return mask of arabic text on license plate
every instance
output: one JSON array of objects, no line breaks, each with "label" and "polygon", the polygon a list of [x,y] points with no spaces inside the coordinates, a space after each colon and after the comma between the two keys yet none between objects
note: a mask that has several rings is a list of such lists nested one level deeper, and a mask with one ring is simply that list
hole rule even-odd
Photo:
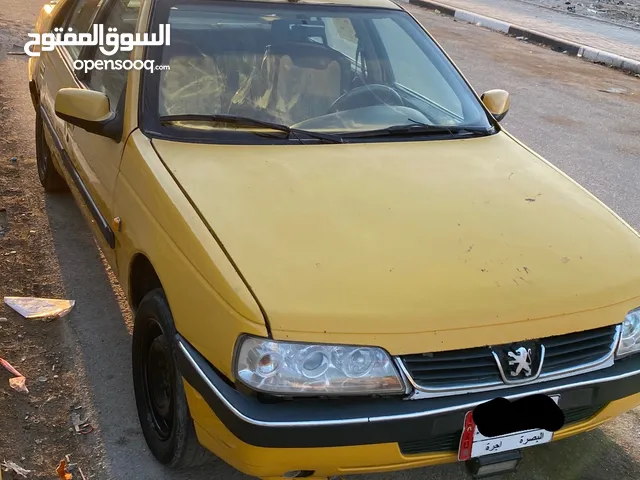
[{"label": "arabic text on license plate", "polygon": [[[468,411],[465,416],[463,433],[461,437],[458,455],[458,461],[464,461],[483,456],[542,444],[550,442],[553,438],[553,432],[541,429],[528,430],[500,436],[496,437],[486,437],[480,433],[473,419],[472,411]],[[551,398],[558,404],[559,396],[552,396]]]}]

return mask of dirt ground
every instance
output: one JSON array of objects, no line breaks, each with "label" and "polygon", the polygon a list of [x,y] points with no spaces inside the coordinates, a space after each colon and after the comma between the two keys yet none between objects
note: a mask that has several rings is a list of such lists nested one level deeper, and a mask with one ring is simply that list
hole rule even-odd
[{"label": "dirt ground", "polygon": [[640,0],[585,0],[577,1],[573,0],[569,1],[565,0],[519,0],[530,3],[565,11],[579,15],[605,20],[622,25],[634,28],[640,28]]},{"label": "dirt ground", "polygon": [[[58,478],[55,472],[59,462],[69,453],[71,462],[78,465],[87,479],[93,477],[100,464],[92,464],[84,454],[98,447],[89,435],[76,434],[71,419],[72,412],[84,419],[92,414],[84,392],[79,389],[81,371],[75,363],[77,359],[63,319],[48,322],[25,319],[1,302],[0,307],[0,355],[26,377],[29,394],[14,391],[9,386],[10,373],[0,367],[0,462],[9,461],[31,471],[27,478],[50,479]],[[32,30],[40,2],[22,2],[3,0],[0,17],[0,295],[5,296],[34,296],[66,298],[59,277],[56,257],[50,233],[44,198],[36,174],[33,136],[34,114],[32,106],[22,100],[29,97],[26,79],[26,57],[9,55],[14,51],[21,51],[27,33]],[[22,478],[12,471],[3,471],[2,480]],[[77,469],[75,478],[82,478]]]},{"label": "dirt ground", "polygon": [[[88,479],[95,469],[82,458],[83,445],[91,441],[90,437],[76,434],[71,421],[71,413],[79,413],[83,419],[90,413],[81,408],[86,402],[77,387],[77,367],[74,363],[74,356],[61,319],[50,322],[27,320],[2,303],[0,310],[0,356],[10,363],[26,377],[29,394],[19,393],[9,388],[8,380],[11,375],[3,369],[0,373],[0,460],[12,461],[32,472],[28,478],[56,478],[55,469],[59,461],[72,452],[71,462],[77,462]],[[57,275],[56,256],[48,232],[49,227],[42,194],[37,179],[32,131],[34,115],[23,102],[15,102],[14,91],[26,89],[25,78],[15,75],[27,72],[24,58],[9,58],[4,61],[6,67],[0,78],[0,206],[4,219],[0,242],[0,276],[3,296],[34,296],[66,298]],[[21,478],[5,471],[3,479]]]}]

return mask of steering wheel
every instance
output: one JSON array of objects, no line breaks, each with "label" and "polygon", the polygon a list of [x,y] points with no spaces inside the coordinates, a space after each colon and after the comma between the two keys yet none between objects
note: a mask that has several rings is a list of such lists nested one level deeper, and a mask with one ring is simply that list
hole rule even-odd
[{"label": "steering wheel", "polygon": [[329,114],[341,111],[383,104],[400,106],[404,105],[402,98],[393,88],[382,84],[370,84],[357,87],[339,97],[331,106],[327,112]]}]

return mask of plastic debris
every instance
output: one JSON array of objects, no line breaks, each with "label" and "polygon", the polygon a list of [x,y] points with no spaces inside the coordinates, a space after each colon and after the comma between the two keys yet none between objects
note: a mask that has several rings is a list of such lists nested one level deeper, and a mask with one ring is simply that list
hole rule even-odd
[{"label": "plastic debris", "polygon": [[63,460],[61,460],[56,470],[56,472],[61,480],[70,480],[74,479],[72,474],[67,472],[67,462],[64,458]]},{"label": "plastic debris", "polygon": [[71,419],[76,433],[84,435],[92,433],[94,431],[94,427],[86,420],[81,420],[80,414],[74,411],[71,415]]},{"label": "plastic debris", "polygon": [[77,464],[71,463],[70,456],[69,454],[65,455],[65,459],[61,460],[56,470],[56,472],[61,480],[73,480],[73,473],[77,470],[82,480],[87,480],[81,468]]},{"label": "plastic debris", "polygon": [[19,392],[28,394],[29,392],[28,388],[26,386],[26,378],[24,377],[14,377],[10,379],[9,380],[9,384],[11,388]]},{"label": "plastic debris", "polygon": [[75,300],[52,299],[32,297],[4,297],[4,302],[13,309],[27,319],[52,319],[61,318],[68,314],[75,305]]},{"label": "plastic debris", "polygon": [[12,471],[18,475],[22,476],[26,478],[29,473],[31,473],[31,470],[27,470],[13,462],[9,461],[3,461],[2,465],[1,465],[4,469],[8,471]]},{"label": "plastic debris", "polygon": [[0,208],[0,238],[4,236],[7,232],[8,228],[8,224],[7,213],[5,208]]},{"label": "plastic debris", "polygon": [[16,377],[9,379],[9,384],[11,388],[19,392],[24,393],[29,393],[29,392],[26,386],[26,378],[18,371],[7,361],[0,357],[0,365]]},{"label": "plastic debris", "polygon": [[599,91],[607,93],[621,94],[625,94],[628,93],[628,90],[624,88],[612,87],[608,87],[610,88],[603,89],[599,89]]}]

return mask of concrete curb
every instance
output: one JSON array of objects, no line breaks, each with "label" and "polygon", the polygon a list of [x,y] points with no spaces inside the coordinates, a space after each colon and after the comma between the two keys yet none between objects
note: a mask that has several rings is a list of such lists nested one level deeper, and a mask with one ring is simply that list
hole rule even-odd
[{"label": "concrete curb", "polygon": [[525,37],[527,41],[548,46],[556,51],[565,52],[570,55],[579,57],[585,60],[613,67],[631,73],[640,74],[640,61],[631,59],[609,52],[597,49],[540,32],[525,28],[496,19],[460,9],[454,8],[445,4],[430,0],[403,0],[407,3],[435,11],[471,23],[517,37]]}]

